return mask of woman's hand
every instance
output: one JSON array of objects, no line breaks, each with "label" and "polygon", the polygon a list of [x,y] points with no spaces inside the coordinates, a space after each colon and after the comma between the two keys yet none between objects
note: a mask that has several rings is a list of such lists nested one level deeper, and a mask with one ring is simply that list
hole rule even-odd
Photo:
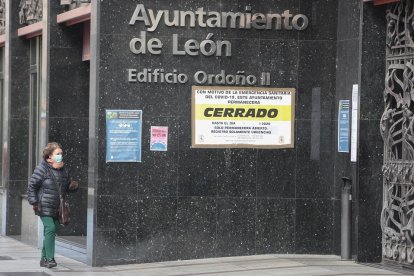
[{"label": "woman's hand", "polygon": [[69,188],[69,190],[75,190],[77,189],[79,185],[77,181],[73,181],[73,179],[70,183]]},{"label": "woman's hand", "polygon": [[39,204],[38,203],[34,203],[32,206],[34,213],[37,214],[39,213]]}]

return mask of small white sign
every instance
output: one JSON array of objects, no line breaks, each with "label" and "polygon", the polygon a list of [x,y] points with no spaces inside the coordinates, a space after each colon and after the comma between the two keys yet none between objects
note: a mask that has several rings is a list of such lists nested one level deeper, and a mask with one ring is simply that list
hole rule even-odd
[{"label": "small white sign", "polygon": [[359,93],[358,84],[354,84],[352,88],[352,113],[351,134],[351,162],[356,162],[357,160],[357,152],[358,132],[358,121],[359,111],[358,113],[359,105]]}]

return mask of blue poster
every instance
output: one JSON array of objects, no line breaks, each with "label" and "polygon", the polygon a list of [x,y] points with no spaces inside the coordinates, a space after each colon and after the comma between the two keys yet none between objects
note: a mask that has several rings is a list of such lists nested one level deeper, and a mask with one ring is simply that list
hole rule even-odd
[{"label": "blue poster", "polygon": [[106,110],[106,162],[141,162],[141,152],[142,130],[142,110]]},{"label": "blue poster", "polygon": [[350,111],[349,113],[350,105],[350,101],[348,100],[340,100],[339,102],[338,123],[338,152],[350,153],[349,152],[349,134],[350,132],[349,125]]}]

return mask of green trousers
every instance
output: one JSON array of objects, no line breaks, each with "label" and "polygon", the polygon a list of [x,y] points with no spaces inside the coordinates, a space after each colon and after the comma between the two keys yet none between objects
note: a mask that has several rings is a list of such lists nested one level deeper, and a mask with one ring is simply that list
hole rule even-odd
[{"label": "green trousers", "polygon": [[43,241],[42,256],[40,257],[48,259],[54,258],[55,252],[55,241],[56,231],[58,224],[58,220],[55,218],[47,216],[42,216],[40,217],[44,226],[44,239]]}]

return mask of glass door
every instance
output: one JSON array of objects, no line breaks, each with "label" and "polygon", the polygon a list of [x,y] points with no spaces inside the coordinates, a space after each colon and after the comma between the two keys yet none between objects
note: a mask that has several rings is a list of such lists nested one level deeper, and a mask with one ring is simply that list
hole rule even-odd
[{"label": "glass door", "polygon": [[39,144],[39,139],[40,105],[41,77],[41,58],[42,42],[41,37],[36,37],[30,40],[30,82],[29,125],[29,142],[28,174],[29,178],[32,175],[33,171],[40,159],[39,152],[40,145]]}]

